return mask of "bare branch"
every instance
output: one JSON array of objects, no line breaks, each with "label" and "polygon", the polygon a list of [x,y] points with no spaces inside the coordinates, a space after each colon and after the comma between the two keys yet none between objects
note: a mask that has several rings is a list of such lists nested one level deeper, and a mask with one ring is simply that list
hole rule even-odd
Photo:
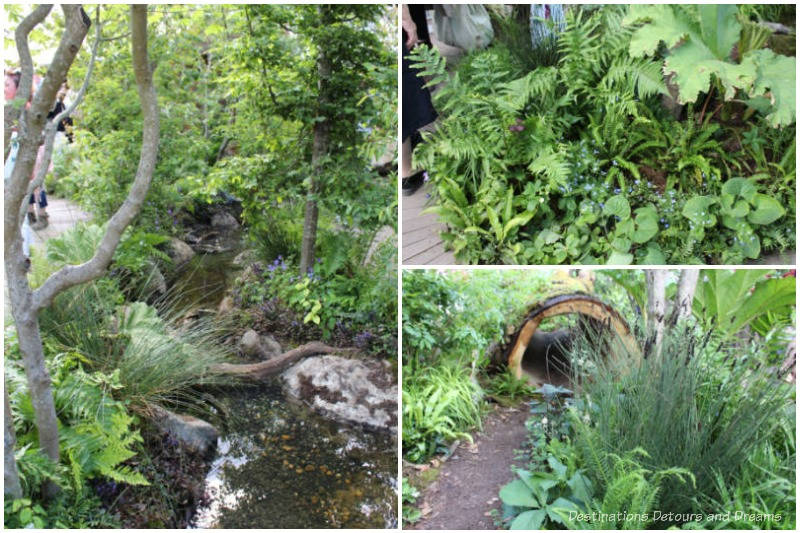
[{"label": "bare branch", "polygon": [[27,197],[38,187],[42,184],[47,173],[52,156],[54,146],[54,142],[59,123],[68,117],[80,104],[86,93],[93,71],[100,44],[104,40],[100,38],[102,28],[99,18],[99,8],[97,8],[95,20],[96,29],[95,32],[95,40],[86,74],[82,85],[72,103],[59,114],[52,119],[45,127],[45,131],[44,154],[36,175],[28,186],[27,194],[23,199],[20,209],[20,225],[27,209]]},{"label": "bare branch", "polygon": [[143,135],[139,163],[135,178],[128,195],[122,205],[109,221],[106,231],[100,244],[92,259],[81,265],[68,265],[52,275],[33,293],[32,306],[37,310],[46,307],[58,293],[78,284],[85,283],[102,275],[110,262],[125,229],[139,212],[151,182],[156,163],[159,140],[159,122],[157,98],[148,62],[147,43],[147,13],[145,5],[131,5],[132,54],[135,77],[143,114]]},{"label": "bare branch", "polygon": [[18,104],[4,106],[4,160],[8,154],[10,147],[10,139],[14,123],[18,121],[23,109],[31,94],[33,75],[33,64],[28,41],[28,37],[31,31],[44,20],[52,9],[52,5],[40,5],[21,22],[15,31],[15,39],[20,61],[21,74],[16,99]]}]

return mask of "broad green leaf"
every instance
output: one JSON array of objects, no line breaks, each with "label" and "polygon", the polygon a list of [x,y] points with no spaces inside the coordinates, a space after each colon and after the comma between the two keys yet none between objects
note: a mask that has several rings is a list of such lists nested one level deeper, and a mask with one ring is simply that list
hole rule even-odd
[{"label": "broad green leaf", "polygon": [[572,494],[572,497],[576,498],[586,505],[590,503],[593,497],[593,486],[590,479],[579,472],[575,472],[567,482],[567,484],[571,490]]},{"label": "broad green leaf", "polygon": [[762,194],[757,194],[754,200],[754,209],[747,217],[750,223],[762,225],[769,224],[779,219],[785,214],[785,210],[781,204],[773,197]]},{"label": "broad green leaf", "polygon": [[650,206],[639,208],[635,211],[636,215],[635,218],[636,229],[633,234],[632,239],[635,243],[642,244],[648,241],[658,233],[658,215],[656,209]]},{"label": "broad green leaf", "polygon": [[546,517],[546,512],[540,509],[538,510],[534,510],[526,511],[517,516],[511,524],[510,527],[511,530],[539,530]]},{"label": "broad green leaf", "polygon": [[645,265],[663,265],[667,262],[660,248],[657,244],[650,242],[647,247],[647,252],[644,258],[641,263]]},{"label": "broad green leaf", "polygon": [[513,218],[508,222],[506,224],[503,229],[503,240],[507,237],[509,233],[513,228],[518,226],[522,226],[528,223],[533,216],[533,213],[524,213]]},{"label": "broad green leaf", "polygon": [[776,54],[767,48],[753,51],[745,55],[741,64],[754,68],[756,73],[750,96],[768,95],[775,109],[766,118],[773,127],[790,125],[795,122],[796,112],[796,58]]},{"label": "broad green leaf", "polygon": [[502,487],[499,493],[499,497],[505,504],[520,507],[529,507],[538,508],[539,504],[534,497],[529,487],[521,480],[515,480]]},{"label": "broad green leaf", "polygon": [[629,218],[630,214],[630,206],[626,198],[621,195],[616,195],[607,200],[603,209],[603,214],[609,216],[616,216],[623,220]]},{"label": "broad green leaf", "polygon": [[629,253],[621,253],[616,251],[612,251],[607,261],[606,265],[628,265],[632,263],[633,259],[633,255]]},{"label": "broad green leaf", "polygon": [[628,13],[623,20],[623,24],[630,25],[642,21],[648,22],[635,31],[631,38],[629,52],[631,56],[636,57],[647,55],[653,55],[662,41],[666,44],[667,48],[671,48],[688,35],[693,29],[689,22],[679,15],[668,5],[648,5],[634,4],[629,6]]},{"label": "broad green leaf", "polygon": [[741,26],[737,18],[738,10],[736,4],[699,4],[697,8],[700,16],[701,32],[703,41],[717,58],[723,60],[729,60],[734,47],[739,41]]},{"label": "broad green leaf", "polygon": [[547,462],[550,467],[555,473],[557,477],[561,478],[565,476],[567,471],[567,467],[562,463],[554,456],[550,455],[547,459]]},{"label": "broad green leaf", "polygon": [[565,524],[569,516],[570,511],[577,512],[581,509],[573,502],[562,497],[560,497],[547,506],[546,511],[550,519],[557,523]]},{"label": "broad green leaf", "polygon": [[750,202],[757,193],[757,187],[750,179],[738,177],[739,178],[732,178],[724,183],[721,190],[723,194],[731,195],[735,197],[740,196]]},{"label": "broad green leaf", "polygon": [[718,201],[713,197],[709,196],[696,196],[687,200],[682,211],[682,215],[696,224],[702,227],[713,227],[716,223],[716,217],[711,212],[709,208]]}]

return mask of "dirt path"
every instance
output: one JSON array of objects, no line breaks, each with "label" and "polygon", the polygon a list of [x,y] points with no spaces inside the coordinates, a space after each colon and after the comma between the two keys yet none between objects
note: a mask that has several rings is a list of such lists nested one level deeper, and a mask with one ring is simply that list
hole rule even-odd
[{"label": "dirt path", "polygon": [[515,450],[523,449],[527,434],[524,423],[529,416],[527,404],[512,408],[497,407],[485,420],[484,430],[475,437],[475,443],[471,445],[467,442],[462,443],[441,467],[438,479],[430,485],[423,495],[421,508],[425,514],[423,518],[411,528],[420,530],[431,529],[467,530],[474,529],[497,529],[488,513],[493,509],[500,509],[501,504],[498,498],[499,489],[513,479],[512,464],[523,466],[524,461],[516,460]]}]

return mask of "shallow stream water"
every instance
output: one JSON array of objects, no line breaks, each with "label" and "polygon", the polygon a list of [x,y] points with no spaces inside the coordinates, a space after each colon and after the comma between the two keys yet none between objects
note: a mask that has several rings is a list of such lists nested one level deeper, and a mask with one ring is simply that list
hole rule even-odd
[{"label": "shallow stream water", "polygon": [[[388,528],[397,526],[397,471],[396,440],[392,436],[343,425],[326,419],[287,398],[277,378],[265,384],[228,389],[216,399],[225,415],[215,459],[204,483],[209,502],[196,510],[193,526],[200,528]],[[216,308],[238,271],[232,262],[238,250],[225,253],[198,255],[175,275],[173,285],[176,290],[175,304],[183,308]]]}]

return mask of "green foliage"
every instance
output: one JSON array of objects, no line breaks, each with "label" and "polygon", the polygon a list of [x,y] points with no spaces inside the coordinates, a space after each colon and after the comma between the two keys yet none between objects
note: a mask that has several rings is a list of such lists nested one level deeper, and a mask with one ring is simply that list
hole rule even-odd
[{"label": "green foliage", "polygon": [[516,473],[519,478],[507,484],[500,489],[499,496],[504,505],[504,519],[514,518],[509,525],[511,530],[535,530],[549,528],[544,525],[567,525],[570,513],[580,511],[592,496],[592,482],[579,471],[571,471],[554,456],[550,455],[547,459],[549,471],[535,472],[517,469]]},{"label": "green foliage", "polygon": [[[736,5],[707,5],[697,6],[660,5],[656,6],[631,5],[624,24],[644,23],[633,34],[630,44],[630,54],[634,57],[653,55],[662,41],[670,51],[664,61],[664,75],[674,74],[673,81],[679,86],[679,98],[682,103],[695,102],[702,91],[708,93],[714,79],[724,89],[724,100],[732,100],[740,90],[752,98],[767,97],[771,105],[766,118],[772,126],[785,126],[795,122],[795,60],[752,45],[743,48],[740,38],[742,30]],[[740,61],[736,62],[730,59],[737,44]]]},{"label": "green foliage", "polygon": [[[86,373],[73,355],[62,354],[50,362],[54,401],[61,425],[59,434],[62,461],[60,465],[47,464],[39,454],[37,433],[35,429],[33,406],[20,368],[5,366],[11,404],[16,415],[14,423],[20,449],[18,456],[21,476],[30,491],[45,478],[68,484],[73,491],[81,492],[87,479],[104,477],[128,484],[143,485],[149,483],[142,475],[123,463],[136,454],[135,447],[141,440],[138,431],[133,429],[135,422],[123,403],[113,398],[112,392],[121,388],[118,371],[111,375],[98,372]],[[29,447],[37,451],[29,452]]]},{"label": "green foliage", "polygon": [[695,316],[708,328],[713,328],[714,334],[723,339],[731,339],[748,324],[764,337],[769,331],[771,321],[763,322],[759,320],[772,313],[774,321],[783,322],[777,316],[789,318],[794,308],[796,289],[796,281],[794,277],[775,277],[760,270],[738,270],[733,271],[721,270],[703,270],[695,294],[693,309]]},{"label": "green foliage", "polygon": [[[648,455],[640,458],[642,466],[654,472],[676,468],[692,471],[696,479],[695,495],[716,496],[715,478],[731,481],[756,447],[759,435],[769,433],[778,421],[773,417],[787,405],[788,392],[771,372],[758,363],[761,347],[752,344],[743,356],[741,347],[711,343],[696,332],[678,327],[670,331],[663,342],[661,356],[650,355],[638,364],[626,358],[615,361],[606,360],[588,344],[575,347],[574,357],[591,362],[582,373],[582,396],[591,402],[583,412],[575,412],[572,422],[575,429],[574,442],[583,459],[587,474],[598,487],[609,488],[613,475],[612,458],[638,448],[646,450]],[[661,497],[661,507],[677,513],[692,511],[692,494],[679,488],[677,479],[666,479]]]},{"label": "green foliage", "polygon": [[510,372],[503,372],[491,377],[485,388],[486,392],[497,400],[514,403],[522,398],[528,397],[533,394],[534,388],[529,384],[527,380],[518,378]]},{"label": "green foliage", "polygon": [[468,372],[461,368],[444,365],[438,365],[418,374],[412,374],[404,369],[403,378],[403,452],[405,457],[412,462],[423,462],[438,451],[449,441],[460,438],[471,440],[471,436],[466,432],[475,427],[480,427],[484,406],[481,396],[481,389],[472,379]]},{"label": "green foliage", "polygon": [[411,484],[407,478],[403,477],[402,480],[402,504],[403,502],[402,518],[404,524],[412,524],[418,521],[421,517],[421,511],[414,506],[415,505],[420,494],[419,490]]},{"label": "green foliage", "polygon": [[[788,134],[770,132],[780,146],[772,150],[748,146],[758,157],[751,159],[734,147],[737,129],[710,122],[713,112],[698,124],[691,112],[686,120],[677,121],[662,109],[658,97],[666,92],[660,61],[630,55],[629,50],[635,29],[623,23],[624,9],[617,6],[568,10],[566,28],[558,37],[559,64],[526,70],[502,42],[466,56],[434,98],[440,118],[437,128],[414,152],[415,165],[426,169],[435,187],[435,205],[430,208],[448,227],[440,236],[462,262],[473,264],[599,264],[736,263],[791,244],[794,238],[793,142]],[[742,220],[717,214],[728,179],[751,174],[758,189],[749,210],[771,215]],[[435,50],[418,48],[411,56],[419,73],[445,79],[444,62]],[[697,195],[713,202],[715,219],[694,220]],[[765,121],[759,118],[751,121],[760,137],[767,137]]]},{"label": "green foliage", "polygon": [[266,313],[273,313],[282,306],[298,314],[298,320],[294,320],[294,326],[317,325],[322,335],[326,338],[344,330],[361,331],[354,341],[377,352],[388,353],[396,352],[396,288],[396,275],[393,266],[396,260],[396,249],[390,239],[377,248],[369,262],[365,264],[368,238],[374,234],[364,234],[356,238],[349,232],[330,232],[322,230],[319,241],[320,255],[315,266],[304,276],[299,276],[293,260],[279,255],[264,269],[259,268],[259,279],[257,284],[249,280],[238,288],[244,305],[256,306]]}]

